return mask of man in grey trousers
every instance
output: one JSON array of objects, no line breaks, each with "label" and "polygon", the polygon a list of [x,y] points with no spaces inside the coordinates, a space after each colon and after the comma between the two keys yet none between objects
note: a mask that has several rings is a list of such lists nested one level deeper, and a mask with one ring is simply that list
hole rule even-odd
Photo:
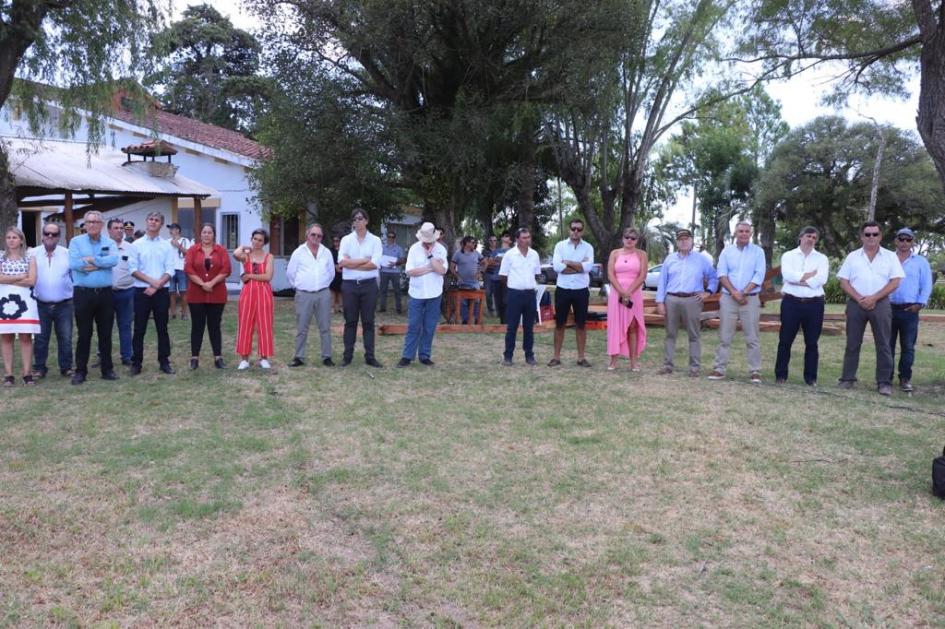
[{"label": "man in grey trousers", "polygon": [[333,257],[330,250],[322,244],[324,233],[321,225],[315,223],[308,228],[305,242],[294,251],[287,266],[287,278],[295,290],[295,304],[297,331],[294,357],[289,367],[298,367],[304,365],[308,332],[313,314],[320,334],[322,364],[327,367],[333,367],[330,329],[332,305],[332,299],[329,286],[335,275],[335,267]]}]

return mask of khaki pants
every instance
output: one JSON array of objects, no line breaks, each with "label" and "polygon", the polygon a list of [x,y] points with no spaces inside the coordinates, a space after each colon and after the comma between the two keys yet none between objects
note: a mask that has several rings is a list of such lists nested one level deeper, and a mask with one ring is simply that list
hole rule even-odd
[{"label": "khaki pants", "polygon": [[689,345],[689,370],[699,370],[701,362],[701,322],[702,302],[697,296],[685,297],[679,297],[666,294],[665,305],[666,313],[665,324],[664,365],[673,369],[677,334],[680,328],[684,327],[688,335]]},{"label": "khaki pants", "polygon": [[724,374],[729,360],[730,347],[735,334],[737,322],[741,321],[747,349],[747,364],[750,372],[761,372],[761,359],[759,333],[760,309],[760,300],[758,295],[747,296],[747,305],[740,305],[730,295],[722,293],[720,301],[720,313],[719,346],[716,353],[714,370]]}]

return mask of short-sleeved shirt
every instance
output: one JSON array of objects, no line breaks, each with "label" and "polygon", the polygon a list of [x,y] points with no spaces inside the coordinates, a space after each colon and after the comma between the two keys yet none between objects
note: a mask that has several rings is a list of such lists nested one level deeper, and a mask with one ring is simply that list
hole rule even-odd
[{"label": "short-sleeved shirt", "polygon": [[541,273],[541,263],[537,252],[533,249],[529,248],[526,254],[522,254],[518,247],[513,247],[504,254],[498,275],[507,277],[507,288],[514,290],[533,290],[537,287],[536,276]]},{"label": "short-sleeved shirt", "polygon": [[[435,272],[431,272],[420,276],[410,277],[408,294],[412,299],[429,299],[441,296],[443,289],[443,276]],[[409,271],[430,265],[431,258],[440,260],[445,267],[447,260],[447,251],[442,244],[436,242],[429,255],[420,241],[410,247],[406,259],[405,270]]]},{"label": "short-sleeved shirt", "polygon": [[70,266],[69,250],[65,246],[57,245],[53,250],[51,256],[47,253],[44,246],[38,246],[31,250],[30,255],[36,260],[37,274],[33,292],[37,301],[48,302],[58,302],[73,298],[73,284]]},{"label": "short-sleeved shirt", "polygon": [[[405,257],[403,248],[398,244],[395,243],[391,245],[384,241],[382,248],[382,255],[397,259],[398,261]],[[396,264],[393,266],[383,266],[379,269],[381,273],[397,274],[399,275],[401,271],[400,265]]]},{"label": "short-sleeved shirt", "polygon": [[478,286],[478,275],[479,267],[482,257],[480,253],[475,250],[471,252],[457,251],[453,255],[452,262],[456,264],[459,281],[461,286]]},{"label": "short-sleeved shirt", "polygon": [[168,241],[175,254],[175,270],[184,270],[185,262],[185,258],[187,253],[193,244],[188,238],[181,236],[178,240],[182,247],[182,250],[178,250],[172,243],[172,239],[168,239]]},{"label": "short-sleeved shirt", "polygon": [[837,275],[838,279],[846,279],[857,293],[866,296],[873,295],[887,285],[891,279],[904,277],[905,274],[897,255],[891,251],[880,247],[871,262],[862,247],[847,255]]}]

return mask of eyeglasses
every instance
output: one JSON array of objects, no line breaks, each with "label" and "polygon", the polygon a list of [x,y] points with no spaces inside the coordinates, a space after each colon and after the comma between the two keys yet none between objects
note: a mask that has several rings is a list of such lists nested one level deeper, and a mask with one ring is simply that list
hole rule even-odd
[{"label": "eyeglasses", "polygon": [[912,242],[914,238],[907,236],[900,236],[896,239],[903,242]]},{"label": "eyeglasses", "polygon": [[61,235],[59,233],[55,233],[43,232],[43,236],[53,238],[57,238]]},{"label": "eyeglasses", "polygon": [[863,232],[863,236],[866,237],[878,237],[880,236],[880,232]]},{"label": "eyeglasses", "polygon": [[635,241],[639,238],[637,236],[633,235],[624,235],[623,238],[626,239]]},{"label": "eyeglasses", "polygon": [[582,227],[577,227],[574,226],[570,227],[570,230],[574,232],[583,232],[584,228]]}]

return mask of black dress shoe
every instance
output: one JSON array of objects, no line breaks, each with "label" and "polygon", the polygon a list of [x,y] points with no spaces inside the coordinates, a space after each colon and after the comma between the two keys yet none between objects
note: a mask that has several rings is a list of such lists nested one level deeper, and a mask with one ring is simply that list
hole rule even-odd
[{"label": "black dress shoe", "polygon": [[195,358],[191,358],[189,364],[190,370],[194,370],[198,369],[199,365],[199,359]]},{"label": "black dress shoe", "polygon": [[323,359],[322,364],[326,367],[334,367],[335,365],[331,357],[327,357]]},{"label": "black dress shoe", "polygon": [[159,366],[160,371],[168,375],[172,375],[176,373],[175,369],[169,363],[165,363]]},{"label": "black dress shoe", "polygon": [[102,373],[101,378],[103,380],[110,381],[114,381],[119,379],[117,375],[114,371],[108,371]]},{"label": "black dress shoe", "polygon": [[305,364],[303,360],[297,357],[296,356],[288,366],[291,367],[297,367],[304,366],[304,363]]},{"label": "black dress shoe", "polygon": [[225,369],[225,364],[222,358],[215,358],[214,360],[214,364],[215,368],[220,369]]},{"label": "black dress shoe", "polygon": [[409,366],[411,364],[411,360],[407,358],[401,358],[397,364],[396,363],[396,367],[401,368]]},{"label": "black dress shoe", "polygon": [[132,364],[131,360],[126,358],[122,358],[121,360],[121,364],[124,366],[129,366]]},{"label": "black dress shoe", "polygon": [[47,368],[43,368],[41,369],[35,369],[32,371],[32,375],[36,378],[44,378],[47,376],[48,370]]},{"label": "black dress shoe", "polygon": [[80,385],[84,383],[86,379],[85,374],[78,372],[72,373],[71,382],[72,385]]},{"label": "black dress shoe", "polygon": [[346,367],[350,365],[352,361],[352,358],[346,357],[347,358],[343,358],[341,365],[344,367]]},{"label": "black dress shoe", "polygon": [[368,358],[370,359],[365,359],[365,363],[369,366],[377,368],[382,368],[383,366],[382,364],[378,362],[375,358]]},{"label": "black dress shoe", "polygon": [[141,365],[136,364],[132,364],[129,370],[129,374],[132,376],[140,375],[142,371],[142,369]]},{"label": "black dress shoe", "polygon": [[66,368],[68,369],[61,369],[60,372],[61,376],[65,377],[69,377],[75,372],[70,368]]},{"label": "black dress shoe", "polygon": [[420,358],[419,361],[422,364],[428,366],[434,366],[435,363],[429,358]]}]

